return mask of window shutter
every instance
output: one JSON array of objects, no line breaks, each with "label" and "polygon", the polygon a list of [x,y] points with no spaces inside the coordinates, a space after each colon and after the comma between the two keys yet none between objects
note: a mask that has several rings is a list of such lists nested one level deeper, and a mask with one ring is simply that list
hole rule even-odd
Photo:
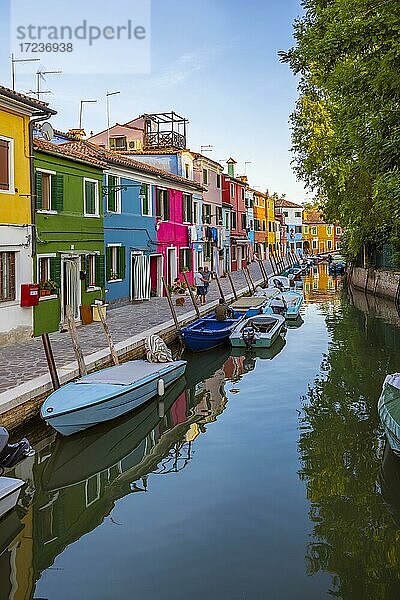
[{"label": "window shutter", "polygon": [[164,194],[164,214],[165,214],[164,218],[166,221],[170,220],[170,202],[169,191],[165,191]]},{"label": "window shutter", "polygon": [[161,190],[157,190],[156,197],[156,216],[159,218],[161,218],[161,197],[162,193]]},{"label": "window shutter", "polygon": [[42,173],[38,171],[36,173],[36,185],[35,187],[36,199],[35,206],[36,204],[36,209],[39,210],[42,208]]},{"label": "window shutter", "polygon": [[116,212],[116,192],[115,188],[117,181],[117,180],[115,176],[109,175],[108,178],[108,197],[107,195],[108,200],[107,205],[108,211],[112,212]]},{"label": "window shutter", "polygon": [[51,257],[50,260],[50,276],[51,280],[55,282],[59,290],[61,287],[61,257],[56,256],[58,257]]},{"label": "window shutter", "polygon": [[51,209],[60,212],[63,210],[64,185],[64,179],[63,175],[58,174],[52,176],[51,183],[52,187],[51,188],[51,192],[52,196],[51,201]]},{"label": "window shutter", "polygon": [[184,264],[184,251],[185,250],[181,249],[179,251],[179,271],[182,272],[185,265]]},{"label": "window shutter", "polygon": [[85,181],[85,197],[86,201],[85,206],[85,213],[90,215],[95,214],[95,187],[92,181]]},{"label": "window shutter", "polygon": [[105,269],[105,256],[103,255],[96,255],[95,262],[95,274],[96,286],[100,287],[104,287]]},{"label": "window shutter", "polygon": [[123,246],[118,248],[119,256],[119,278],[124,280],[125,276],[125,272],[126,268],[125,261],[125,247]]},{"label": "window shutter", "polygon": [[106,251],[106,277],[107,281],[111,281],[112,261],[112,248],[107,246]]},{"label": "window shutter", "polygon": [[190,248],[188,251],[189,258],[188,263],[189,272],[193,270],[193,252]]}]

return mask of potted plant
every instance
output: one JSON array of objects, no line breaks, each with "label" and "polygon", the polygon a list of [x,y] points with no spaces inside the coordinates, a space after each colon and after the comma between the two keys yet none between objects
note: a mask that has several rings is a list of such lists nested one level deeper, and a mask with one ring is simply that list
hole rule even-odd
[{"label": "potted plant", "polygon": [[40,283],[40,296],[49,296],[57,293],[58,289],[57,283],[51,280],[46,280]]}]

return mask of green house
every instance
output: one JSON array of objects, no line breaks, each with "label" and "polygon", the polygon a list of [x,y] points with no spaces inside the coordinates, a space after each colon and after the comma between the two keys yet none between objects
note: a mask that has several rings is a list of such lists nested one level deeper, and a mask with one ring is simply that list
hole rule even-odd
[{"label": "green house", "polygon": [[96,300],[104,298],[105,267],[102,186],[104,165],[100,160],[89,157],[82,151],[55,144],[39,139],[34,139],[35,215],[34,274],[40,287],[40,297],[39,304],[34,310],[34,335],[39,335],[56,331],[64,326],[66,315],[66,305],[70,306],[75,318],[79,322]]}]

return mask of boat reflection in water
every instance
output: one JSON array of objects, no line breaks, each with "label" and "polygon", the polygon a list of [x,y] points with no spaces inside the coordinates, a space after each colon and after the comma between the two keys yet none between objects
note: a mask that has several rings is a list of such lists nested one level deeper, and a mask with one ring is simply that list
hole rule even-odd
[{"label": "boat reflection in water", "polygon": [[257,360],[271,360],[275,357],[282,351],[286,344],[286,340],[283,336],[279,336],[272,346],[269,348],[252,348],[247,350],[243,348],[231,348],[231,358],[242,359],[241,364],[243,371],[241,374],[255,370]]},{"label": "boat reflection in water", "polygon": [[386,442],[382,459],[379,479],[382,497],[398,528],[400,528],[400,458],[395,455],[391,449],[389,444]]}]

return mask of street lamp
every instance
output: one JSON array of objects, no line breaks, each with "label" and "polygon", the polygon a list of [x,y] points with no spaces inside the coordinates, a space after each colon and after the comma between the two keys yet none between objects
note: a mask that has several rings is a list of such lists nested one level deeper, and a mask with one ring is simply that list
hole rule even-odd
[{"label": "street lamp", "polygon": [[110,104],[109,97],[117,95],[121,93],[120,91],[116,91],[114,92],[107,92],[106,95],[106,99],[107,119],[107,145],[108,151],[110,148]]},{"label": "street lamp", "polygon": [[80,102],[80,106],[79,125],[79,129],[82,130],[82,126],[83,110],[83,105],[86,103],[97,103],[97,100],[81,100]]}]

